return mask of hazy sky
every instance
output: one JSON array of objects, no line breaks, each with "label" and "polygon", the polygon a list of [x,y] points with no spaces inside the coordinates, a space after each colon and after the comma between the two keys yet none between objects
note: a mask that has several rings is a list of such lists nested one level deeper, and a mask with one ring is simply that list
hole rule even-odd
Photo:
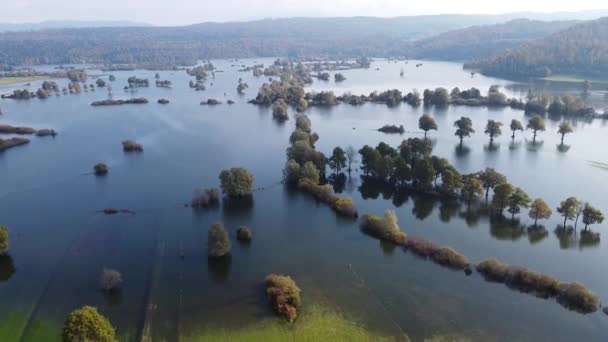
[{"label": "hazy sky", "polygon": [[178,25],[209,21],[249,20],[272,17],[315,16],[391,16],[450,13],[500,13],[526,11],[554,12],[559,11],[573,11],[608,8],[607,0],[583,0],[571,1],[549,0],[509,0],[503,1],[481,0],[437,0],[429,1],[395,0],[2,0],[0,7],[0,22],[33,22],[49,20],[125,20],[146,22],[161,25]]}]

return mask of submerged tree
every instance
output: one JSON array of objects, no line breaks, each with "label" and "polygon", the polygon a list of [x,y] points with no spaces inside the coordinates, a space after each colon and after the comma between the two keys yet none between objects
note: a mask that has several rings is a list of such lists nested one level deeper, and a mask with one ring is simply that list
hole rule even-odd
[{"label": "submerged tree", "polygon": [[547,219],[551,217],[552,212],[550,208],[544,200],[537,198],[532,202],[530,206],[529,217],[534,219],[534,227],[537,227],[537,223],[538,219]]},{"label": "submerged tree", "polygon": [[527,208],[531,200],[525,191],[518,187],[513,192],[508,199],[508,211],[512,216],[512,220],[514,220],[515,215],[520,213],[522,208]]},{"label": "submerged tree", "polygon": [[538,130],[539,131],[545,131],[545,122],[543,117],[539,115],[534,115],[529,121],[527,125],[527,129],[532,129],[534,134],[533,138],[533,142],[535,143]]},{"label": "submerged tree", "polygon": [[558,134],[562,135],[561,136],[561,145],[565,144],[564,143],[564,139],[565,135],[573,132],[573,129],[570,123],[566,121],[564,121],[559,125]]},{"label": "submerged tree", "polygon": [[425,139],[426,140],[427,135],[428,131],[433,130],[437,130],[438,128],[437,124],[433,118],[426,114],[424,114],[419,120],[419,128],[423,130]]},{"label": "submerged tree", "polygon": [[478,174],[468,174],[462,176],[462,186],[461,193],[466,200],[468,205],[475,199],[479,196],[483,195],[484,191],[481,180],[479,178]]},{"label": "submerged tree", "polygon": [[213,223],[208,232],[208,256],[211,258],[217,258],[225,256],[230,253],[231,247],[231,243],[226,230],[222,223]]},{"label": "submerged tree", "polygon": [[512,185],[506,183],[497,184],[494,188],[494,195],[492,199],[491,206],[493,209],[497,210],[500,215],[502,216],[504,209],[508,206],[510,197],[514,190]]},{"label": "submerged tree", "polygon": [[502,123],[494,120],[488,120],[487,124],[486,125],[484,133],[489,135],[490,137],[490,144],[492,144],[494,140],[494,138],[500,136],[502,133],[501,129]]},{"label": "submerged tree", "polygon": [[335,147],[333,151],[332,156],[328,159],[328,163],[331,169],[335,171],[336,175],[340,173],[342,169],[346,167],[347,160],[345,151],[340,147]]},{"label": "submerged tree", "polygon": [[582,213],[582,220],[585,225],[585,229],[586,231],[589,225],[602,223],[604,221],[604,217],[601,211],[600,211],[592,206],[588,203],[586,203],[583,208]]},{"label": "submerged tree", "polygon": [[351,145],[349,145],[346,150],[346,155],[348,166],[348,172],[350,173],[352,168],[352,164],[356,162],[357,160],[357,152],[355,148]]},{"label": "submerged tree", "polygon": [[485,197],[487,202],[490,190],[495,188],[498,184],[506,183],[506,177],[492,168],[487,168],[484,170],[479,172],[479,178],[481,181],[485,190]]},{"label": "submerged tree", "polygon": [[240,197],[250,195],[253,191],[254,176],[250,172],[243,168],[230,168],[232,169],[222,171],[219,176],[221,183],[222,192],[231,197]]},{"label": "submerged tree", "polygon": [[580,205],[580,201],[574,197],[570,197],[565,200],[560,202],[559,208],[557,206],[557,211],[560,215],[564,217],[563,227],[566,228],[567,220],[573,220],[577,215],[577,209]]},{"label": "submerged tree", "polygon": [[512,140],[516,139],[515,138],[515,134],[518,130],[523,132],[524,129],[522,124],[519,120],[513,119],[512,120],[510,126],[510,128],[512,132]]},{"label": "submerged tree", "polygon": [[455,134],[455,135],[459,137],[461,146],[463,143],[463,139],[466,137],[470,137],[472,133],[476,132],[475,131],[472,126],[472,122],[470,118],[466,117],[461,117],[460,119],[455,121],[453,125],[457,128]]}]

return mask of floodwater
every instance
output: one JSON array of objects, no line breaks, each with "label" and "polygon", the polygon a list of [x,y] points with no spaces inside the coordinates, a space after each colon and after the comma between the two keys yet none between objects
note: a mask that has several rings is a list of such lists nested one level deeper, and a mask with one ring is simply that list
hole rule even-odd
[{"label": "floodwater", "polygon": [[[31,137],[31,144],[0,152],[0,223],[11,228],[10,254],[0,261],[0,335],[5,340],[41,341],[58,338],[64,317],[75,308],[86,304],[95,306],[112,321],[122,339],[135,340],[144,335],[156,340],[174,341],[207,327],[237,328],[273,316],[265,304],[261,282],[267,273],[284,273],[293,276],[302,289],[304,303],[327,301],[377,333],[396,336],[404,330],[415,342],[436,335],[459,335],[478,341],[546,340],[559,341],[607,341],[608,318],[600,312],[584,315],[566,309],[553,301],[514,291],[501,284],[485,282],[480,275],[451,271],[361,233],[358,222],[339,218],[328,207],[280,185],[286,149],[295,119],[282,124],[273,121],[270,109],[248,104],[266,78],[238,72],[241,64],[269,63],[273,60],[213,61],[219,70],[202,93],[188,87],[189,76],[183,71],[160,71],[161,78],[173,81],[173,89],[155,88],[153,71],[115,71],[114,98],[147,97],[150,104],[91,107],[90,102],[107,98],[106,90],[26,101],[2,100],[0,123],[54,129],[60,134],[54,138]],[[582,198],[608,214],[608,194],[605,180],[608,175],[607,121],[573,121],[574,133],[565,137],[567,148],[559,147],[558,119],[547,118],[547,128],[533,145],[531,132],[519,132],[512,142],[507,127],[512,118],[525,122],[524,111],[450,106],[446,109],[368,104],[357,107],[308,108],[314,131],[321,136],[316,148],[329,156],[334,147],[377,145],[381,140],[395,146],[408,137],[422,137],[416,123],[423,112],[433,115],[440,129],[430,133],[436,155],[447,158],[462,174],[492,167],[505,174],[511,183],[526,190],[532,198],[543,197],[553,208],[569,195]],[[480,214],[468,214],[465,205],[414,194],[397,194],[363,182],[355,169],[341,191],[352,198],[361,213],[381,214],[387,208],[395,209],[402,229],[412,236],[423,237],[457,249],[474,262],[491,257],[553,275],[563,281],[581,281],[606,301],[608,297],[608,277],[603,270],[608,251],[606,241],[588,243],[577,236],[562,236],[553,231],[563,221],[556,215],[543,223],[546,233],[531,233],[524,227],[533,223],[523,212],[518,229]],[[348,80],[341,83],[316,81],[309,89],[359,94],[398,88],[404,92],[439,87],[479,88],[483,92],[496,83],[510,96],[525,97],[527,85],[471,74],[454,63],[426,62],[418,69],[415,61],[394,63],[378,61],[370,69],[342,71]],[[242,166],[254,173],[257,190],[250,201],[223,201],[221,208],[199,211],[184,206],[196,188],[217,187],[221,169]],[[221,263],[209,262],[206,256],[207,228],[215,221],[223,221],[233,241],[231,258]],[[104,267],[118,269],[125,280],[120,296],[107,296],[97,290],[99,274]],[[463,115],[472,118],[476,133],[459,148],[452,123]],[[482,130],[488,118],[504,122],[503,133],[491,147]],[[148,78],[153,86],[130,93],[122,90],[128,76]],[[251,227],[254,237],[249,245],[236,242],[236,230],[241,224]],[[145,145],[142,154],[124,154],[120,144],[130,138]],[[386,124],[405,125],[404,135],[385,135],[375,130]],[[93,165],[100,161],[108,164],[111,172],[103,178],[91,175]],[[598,108],[605,106],[604,90],[594,86],[591,99]],[[135,213],[106,216],[97,212],[108,207],[129,209]],[[238,78],[250,84],[244,96],[236,95]],[[575,86],[551,86],[551,92],[576,92]],[[198,105],[208,98],[218,98],[225,103],[217,106]],[[605,224],[590,227],[604,236]],[[170,99],[168,106],[155,103],[158,98]],[[108,73],[88,71],[107,79]]]}]

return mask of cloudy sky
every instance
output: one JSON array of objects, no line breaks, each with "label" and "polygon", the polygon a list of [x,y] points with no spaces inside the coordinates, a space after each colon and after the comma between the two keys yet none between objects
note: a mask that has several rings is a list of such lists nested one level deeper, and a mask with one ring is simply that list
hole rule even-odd
[{"label": "cloudy sky", "polygon": [[180,25],[208,21],[220,21],[247,20],[274,17],[315,16],[355,16],[359,15],[388,17],[406,15],[455,13],[499,13],[529,11],[551,12],[560,11],[575,11],[608,8],[607,0],[583,0],[573,1],[539,0],[515,0],[499,1],[477,0],[445,0],[423,1],[401,0],[171,0],[12,0],[2,0],[0,7],[0,22],[35,22],[49,20],[125,20],[145,22],[160,25]]}]

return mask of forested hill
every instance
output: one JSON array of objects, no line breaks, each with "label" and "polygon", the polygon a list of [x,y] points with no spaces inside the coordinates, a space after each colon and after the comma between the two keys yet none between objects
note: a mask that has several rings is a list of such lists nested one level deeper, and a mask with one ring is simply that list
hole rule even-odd
[{"label": "forested hill", "polygon": [[541,77],[558,74],[582,74],[592,77],[604,78],[608,76],[608,17],[579,24],[541,39],[533,41],[490,58],[484,59],[471,63],[467,67],[479,69],[483,74],[512,77]]},{"label": "forested hill", "polygon": [[473,26],[468,28],[451,31],[418,41],[410,45],[407,55],[414,58],[466,61],[490,57],[510,48],[516,47],[524,43],[549,36],[553,33],[560,31],[579,23],[579,21],[543,21],[523,19],[516,19],[502,24],[479,26]]},{"label": "forested hill", "polygon": [[271,19],[246,22],[208,23],[178,27],[118,27],[53,29],[37,31],[0,33],[0,64],[16,65],[33,64],[91,63],[131,63],[159,65],[191,64],[199,59],[215,58],[282,56],[371,56],[378,57],[403,55],[407,51],[404,47],[410,42],[437,34],[474,25],[492,25],[512,20],[516,14],[501,15],[441,15],[386,18],[361,17],[341,18],[305,18]]}]

